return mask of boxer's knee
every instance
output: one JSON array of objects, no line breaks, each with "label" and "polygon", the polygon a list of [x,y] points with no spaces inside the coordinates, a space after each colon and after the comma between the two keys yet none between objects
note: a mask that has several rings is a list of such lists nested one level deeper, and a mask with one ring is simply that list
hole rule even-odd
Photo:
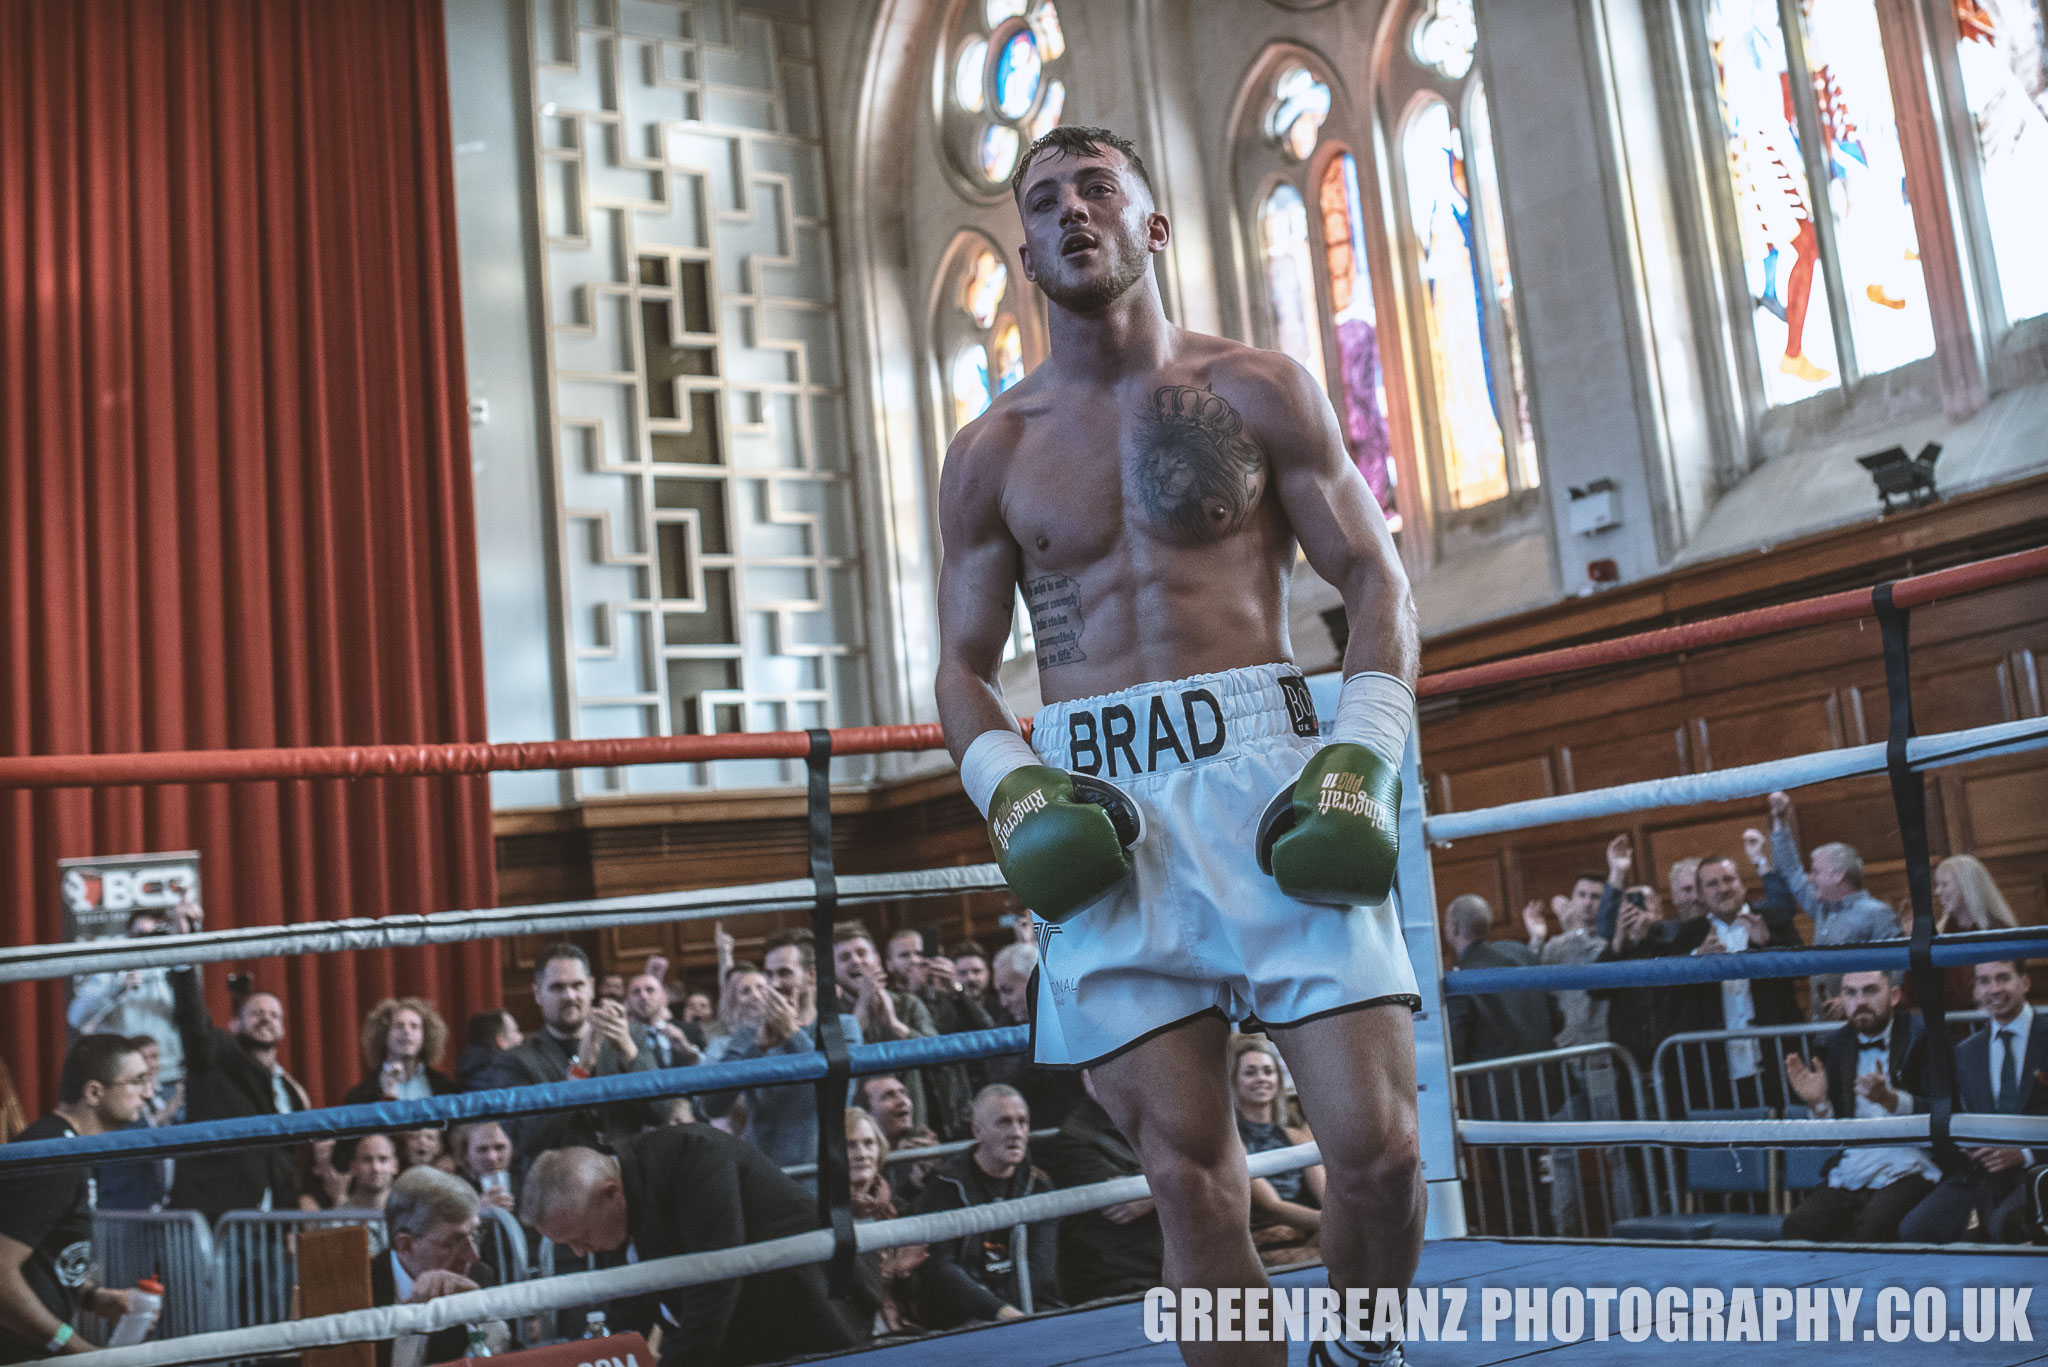
[{"label": "boxer's knee", "polygon": [[1153,1197],[1164,1219],[1197,1228],[1227,1228],[1247,1225],[1250,1207],[1242,1171],[1222,1156],[1172,1153],[1147,1157],[1145,1168]]},{"label": "boxer's knee", "polygon": [[1423,1177],[1418,1132],[1413,1123],[1396,1123],[1377,1133],[1352,1135],[1334,1148],[1324,1144],[1325,1206],[1381,1220],[1406,1218],[1415,1208]]}]

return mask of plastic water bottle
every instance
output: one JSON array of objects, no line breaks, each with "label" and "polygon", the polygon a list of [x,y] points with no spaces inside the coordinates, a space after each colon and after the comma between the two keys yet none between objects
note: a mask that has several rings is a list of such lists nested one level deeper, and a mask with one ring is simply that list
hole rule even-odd
[{"label": "plastic water bottle", "polygon": [[607,1338],[609,1334],[605,1312],[601,1310],[592,1310],[587,1312],[585,1330],[582,1336],[585,1340]]},{"label": "plastic water bottle", "polygon": [[164,1288],[155,1278],[142,1278],[128,1294],[129,1309],[121,1318],[108,1340],[107,1347],[124,1347],[140,1344],[147,1338],[161,1311]]},{"label": "plastic water bottle", "polygon": [[484,1328],[472,1324],[468,1329],[467,1338],[467,1356],[472,1359],[479,1359],[491,1356],[491,1351]]}]

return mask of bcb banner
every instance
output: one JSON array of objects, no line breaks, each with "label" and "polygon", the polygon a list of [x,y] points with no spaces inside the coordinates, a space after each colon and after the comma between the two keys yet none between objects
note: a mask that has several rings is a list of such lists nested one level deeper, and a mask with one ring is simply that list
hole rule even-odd
[{"label": "bcb banner", "polygon": [[124,936],[130,916],[141,908],[165,913],[185,901],[201,905],[200,856],[196,850],[170,853],[75,858],[59,860],[59,892],[65,916],[65,936],[72,941]]}]

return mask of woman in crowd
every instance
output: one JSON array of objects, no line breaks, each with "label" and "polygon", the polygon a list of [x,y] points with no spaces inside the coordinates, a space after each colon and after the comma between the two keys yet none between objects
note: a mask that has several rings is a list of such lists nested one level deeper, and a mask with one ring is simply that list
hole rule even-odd
[{"label": "woman in crowd", "polygon": [[446,1024],[433,1006],[417,997],[387,998],[372,1009],[363,1022],[360,1044],[368,1075],[344,1095],[343,1104],[361,1104],[384,1100],[412,1100],[461,1091],[455,1079],[433,1067],[442,1060],[449,1036]]},{"label": "woman in crowd", "polygon": [[404,1132],[401,1136],[401,1172],[420,1166],[431,1166],[452,1174],[458,1171],[457,1163],[447,1146],[443,1132],[434,1126]]},{"label": "woman in crowd", "polygon": [[[910,1313],[914,1297],[912,1277],[928,1255],[924,1244],[875,1251],[861,1258],[861,1279],[851,1298],[856,1317],[869,1320],[876,1335],[920,1332]],[[883,1170],[883,1160],[890,1149],[878,1122],[863,1109],[848,1108],[845,1118],[852,1212],[858,1222],[886,1220],[899,1216],[891,1188]]]},{"label": "woman in crowd", "polygon": [[1943,859],[1934,869],[1933,889],[1938,907],[1937,934],[2016,927],[2017,919],[1983,862],[1968,854],[1956,854]]},{"label": "woman in crowd", "polygon": [[[1319,1166],[1251,1181],[1253,1238],[1267,1266],[1283,1266],[1317,1259],[1324,1170]],[[1248,1155],[1309,1143],[1313,1137],[1306,1128],[1288,1126],[1279,1054],[1269,1040],[1260,1036],[1238,1036],[1232,1041],[1230,1059],[1238,1129]]]}]

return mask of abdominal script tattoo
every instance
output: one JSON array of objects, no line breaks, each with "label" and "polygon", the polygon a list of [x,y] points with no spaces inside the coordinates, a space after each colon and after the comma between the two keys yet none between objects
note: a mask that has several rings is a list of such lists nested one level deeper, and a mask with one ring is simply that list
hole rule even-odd
[{"label": "abdominal script tattoo", "polygon": [[1212,392],[1174,384],[1154,391],[1153,409],[1136,433],[1137,458],[1130,478],[1143,505],[1169,540],[1185,543],[1213,542],[1238,529],[1257,505],[1263,484],[1263,459],[1258,447],[1243,435],[1242,420],[1229,403]]},{"label": "abdominal script tattoo", "polygon": [[1078,582],[1068,576],[1055,574],[1036,577],[1027,582],[1026,591],[1036,644],[1038,666],[1041,671],[1062,665],[1084,661],[1087,657],[1079,645],[1084,623],[1081,608]]}]

